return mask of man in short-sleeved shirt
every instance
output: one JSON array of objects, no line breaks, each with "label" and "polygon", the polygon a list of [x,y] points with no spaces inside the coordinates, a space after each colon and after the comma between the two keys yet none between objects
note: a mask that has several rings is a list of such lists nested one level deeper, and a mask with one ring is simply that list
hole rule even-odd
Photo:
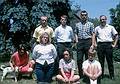
[{"label": "man in short-sleeved shirt", "polygon": [[102,68],[102,77],[104,77],[104,63],[105,57],[106,57],[108,65],[108,66],[110,77],[112,80],[114,77],[114,73],[113,58],[113,48],[117,46],[116,45],[118,40],[118,34],[114,27],[106,23],[107,21],[107,17],[105,15],[101,15],[100,18],[100,25],[95,28],[95,34],[97,38],[97,48],[98,58],[101,64]]},{"label": "man in short-sleeved shirt", "polygon": [[46,16],[41,16],[41,25],[35,29],[33,36],[34,39],[35,37],[36,42],[40,43],[39,42],[40,40],[40,36],[45,32],[47,32],[50,36],[50,41],[53,36],[53,29],[47,25],[47,23],[48,17]]}]

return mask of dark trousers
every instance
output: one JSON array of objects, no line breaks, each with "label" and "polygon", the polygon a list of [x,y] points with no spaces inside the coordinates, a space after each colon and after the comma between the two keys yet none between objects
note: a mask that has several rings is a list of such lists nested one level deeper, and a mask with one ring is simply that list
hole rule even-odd
[{"label": "dark trousers", "polygon": [[102,71],[102,77],[104,74],[104,66],[105,56],[106,58],[106,59],[108,66],[110,77],[114,77],[114,72],[113,59],[113,52],[112,43],[110,42],[99,42],[98,44],[97,51],[99,62],[101,63]]},{"label": "dark trousers", "polygon": [[46,82],[50,83],[52,79],[54,67],[54,63],[52,63],[46,66],[44,65],[42,65],[38,63],[36,63],[35,68],[35,73],[37,78],[37,82]]},{"label": "dark trousers", "polygon": [[85,59],[88,59],[88,51],[91,45],[92,44],[91,39],[81,39],[83,40],[79,40],[77,44],[77,63],[78,67],[79,75],[81,78],[83,76],[83,72],[82,68],[83,58],[85,55]]}]

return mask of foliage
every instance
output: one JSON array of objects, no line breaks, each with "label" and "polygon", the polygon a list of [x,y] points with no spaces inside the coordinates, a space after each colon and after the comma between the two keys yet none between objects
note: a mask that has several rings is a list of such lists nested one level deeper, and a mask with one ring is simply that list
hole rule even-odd
[{"label": "foliage", "polygon": [[115,7],[117,8],[111,8],[110,11],[111,17],[112,21],[111,19],[111,24],[116,28],[119,34],[120,34],[120,23],[119,25],[120,21],[120,3]]},{"label": "foliage", "polygon": [[120,62],[120,49],[114,49],[113,52],[113,57],[115,61]]},{"label": "foliage", "polygon": [[40,17],[40,16],[44,15],[48,16],[49,19],[48,24],[50,26],[53,28],[56,28],[59,24],[59,20],[61,15],[64,14],[68,15],[69,11],[71,11],[69,1],[67,0],[4,0],[2,4],[0,6],[0,39],[3,39],[1,40],[0,41],[0,52],[7,53],[6,51],[9,49],[8,47],[13,50],[17,50],[12,48],[16,48],[19,44],[24,43],[28,46],[30,50],[29,44],[30,40],[31,40],[34,29],[39,25]]}]

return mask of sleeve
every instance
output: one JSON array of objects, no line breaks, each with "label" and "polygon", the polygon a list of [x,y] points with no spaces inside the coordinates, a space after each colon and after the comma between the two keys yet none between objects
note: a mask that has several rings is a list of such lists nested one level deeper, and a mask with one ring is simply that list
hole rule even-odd
[{"label": "sleeve", "polygon": [[37,50],[36,45],[33,50],[32,57],[33,60],[36,60],[37,58],[37,53],[36,48]]},{"label": "sleeve", "polygon": [[52,39],[54,36],[54,32],[52,28],[51,29],[51,32],[50,35]]},{"label": "sleeve", "polygon": [[96,61],[98,62],[97,65],[98,63],[98,68],[99,70],[102,69],[100,62]]},{"label": "sleeve", "polygon": [[36,28],[33,34],[33,36],[34,38],[38,38],[38,35],[37,28]]},{"label": "sleeve", "polygon": [[62,58],[59,62],[59,67],[60,69],[63,68],[63,60]]},{"label": "sleeve", "polygon": [[56,59],[57,55],[57,52],[55,47],[52,43],[52,48],[53,46],[52,51],[54,59]]},{"label": "sleeve", "polygon": [[112,34],[114,35],[118,34],[118,33],[112,25]]},{"label": "sleeve", "polygon": [[88,67],[87,62],[85,60],[82,65],[82,69],[87,69]]},{"label": "sleeve", "polygon": [[72,70],[76,70],[75,61],[73,59],[72,64]]},{"label": "sleeve", "polygon": [[59,29],[56,28],[54,33],[55,41],[57,41],[58,31],[57,30]]}]

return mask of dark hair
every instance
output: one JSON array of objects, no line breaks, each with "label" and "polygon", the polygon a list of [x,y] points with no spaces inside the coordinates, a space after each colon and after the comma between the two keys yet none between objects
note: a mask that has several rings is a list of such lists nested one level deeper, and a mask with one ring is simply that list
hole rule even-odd
[{"label": "dark hair", "polygon": [[80,12],[80,16],[82,13],[86,13],[88,15],[87,11],[83,10]]},{"label": "dark hair", "polygon": [[67,20],[67,15],[62,15],[61,18],[66,18]]},{"label": "dark hair", "polygon": [[24,44],[20,44],[17,49],[18,49],[19,52],[21,49],[25,51],[26,51],[26,48]]},{"label": "dark hair", "polygon": [[104,15],[100,15],[99,19],[100,18],[104,16],[107,20],[107,17]]},{"label": "dark hair", "polygon": [[74,59],[73,58],[73,53],[71,49],[65,48],[64,52],[63,53],[66,51],[68,51],[68,52],[70,56],[70,58]]}]

